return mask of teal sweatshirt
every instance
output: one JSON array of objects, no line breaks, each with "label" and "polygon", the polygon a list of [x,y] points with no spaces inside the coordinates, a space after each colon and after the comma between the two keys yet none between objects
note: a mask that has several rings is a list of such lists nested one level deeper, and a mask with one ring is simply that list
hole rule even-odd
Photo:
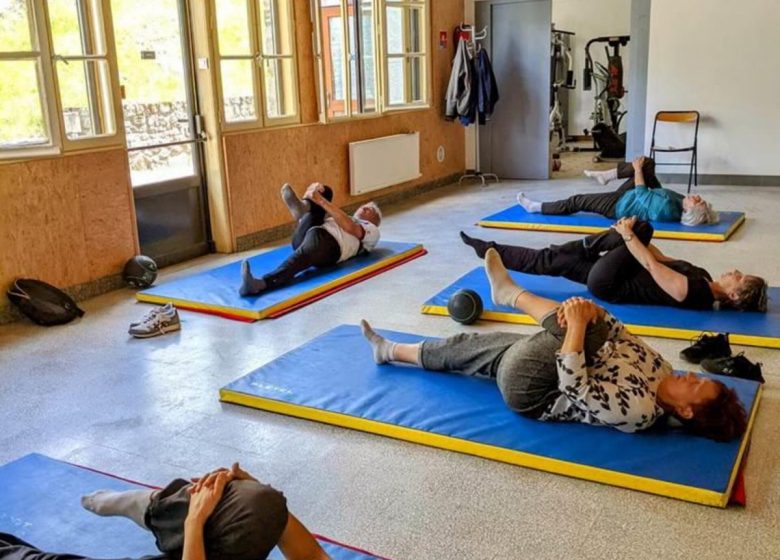
[{"label": "teal sweatshirt", "polygon": [[682,215],[682,202],[684,196],[674,191],[664,188],[649,189],[644,185],[637,185],[634,189],[627,191],[619,200],[615,209],[616,218],[635,216],[639,219],[664,222],[679,222]]}]

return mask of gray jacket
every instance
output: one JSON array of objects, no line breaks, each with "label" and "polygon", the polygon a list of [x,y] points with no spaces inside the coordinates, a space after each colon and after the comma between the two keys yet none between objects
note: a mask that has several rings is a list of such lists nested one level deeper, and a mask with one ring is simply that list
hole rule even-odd
[{"label": "gray jacket", "polygon": [[473,68],[468,50],[467,41],[461,39],[458,44],[457,52],[453,61],[453,66],[449,83],[447,88],[445,100],[445,117],[449,119],[454,119],[461,115],[468,115],[472,97],[476,92],[472,91],[472,76]]}]

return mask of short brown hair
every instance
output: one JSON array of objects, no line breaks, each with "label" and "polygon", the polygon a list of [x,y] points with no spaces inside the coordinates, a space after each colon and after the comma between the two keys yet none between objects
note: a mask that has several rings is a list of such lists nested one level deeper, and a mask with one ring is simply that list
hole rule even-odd
[{"label": "short brown hair", "polygon": [[737,298],[731,301],[732,305],[737,309],[742,310],[767,312],[767,293],[768,287],[767,283],[763,278],[756,276],[746,276],[737,292]]},{"label": "short brown hair", "polygon": [[727,387],[721,381],[713,380],[719,389],[718,395],[704,404],[694,406],[692,419],[679,419],[686,430],[696,435],[722,442],[730,441],[743,435],[747,427],[747,414],[735,391]]}]

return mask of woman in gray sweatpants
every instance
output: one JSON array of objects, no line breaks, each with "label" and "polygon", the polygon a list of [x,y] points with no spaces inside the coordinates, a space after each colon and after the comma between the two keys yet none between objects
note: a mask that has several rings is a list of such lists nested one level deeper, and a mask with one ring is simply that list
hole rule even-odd
[{"label": "woman in gray sweatpants", "polygon": [[[531,335],[504,332],[459,334],[442,340],[425,340],[415,344],[402,344],[391,341],[376,333],[365,320],[361,324],[364,334],[372,346],[375,361],[380,364],[393,361],[414,364],[429,370],[457,372],[463,374],[494,378],[508,407],[525,416],[538,419],[560,394],[556,355],[563,345],[567,330],[561,327],[558,316],[559,302],[538,296],[518,286],[513,282],[496,251],[490,248],[485,255],[485,267],[491,287],[491,296],[495,304],[516,308],[533,317],[545,330]],[[607,340],[608,328],[603,318],[589,324],[582,341],[586,362],[591,362],[592,358]]]}]

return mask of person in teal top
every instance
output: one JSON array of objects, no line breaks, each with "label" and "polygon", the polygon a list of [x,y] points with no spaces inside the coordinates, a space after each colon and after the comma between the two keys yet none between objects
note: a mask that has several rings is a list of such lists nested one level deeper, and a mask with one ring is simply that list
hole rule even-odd
[{"label": "person in teal top", "polygon": [[635,216],[640,220],[663,222],[679,222],[687,226],[716,223],[719,218],[712,206],[698,195],[685,196],[674,191],[662,187],[655,174],[655,163],[652,159],[642,156],[629,163],[622,163],[614,169],[602,172],[586,171],[586,175],[593,177],[604,185],[611,179],[628,178],[615,192],[577,194],[566,199],[550,202],[537,202],[520,193],[517,197],[518,203],[528,212],[549,215],[567,215],[582,211],[597,213],[606,217],[616,219]]}]

